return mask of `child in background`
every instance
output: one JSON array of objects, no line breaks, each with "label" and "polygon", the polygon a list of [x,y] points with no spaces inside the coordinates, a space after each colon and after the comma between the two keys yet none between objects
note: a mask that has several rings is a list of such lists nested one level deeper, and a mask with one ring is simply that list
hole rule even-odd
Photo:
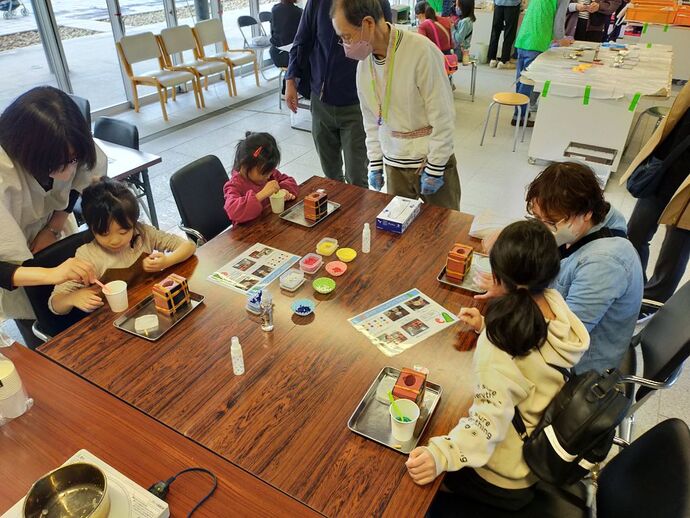
[{"label": "child in background", "polygon": [[234,223],[244,223],[255,219],[261,215],[263,208],[269,205],[269,197],[282,189],[287,190],[286,201],[295,199],[299,191],[298,185],[293,178],[281,173],[276,169],[280,161],[280,151],[274,137],[268,133],[258,133],[246,132],[246,138],[237,144],[231,179],[224,185],[225,210],[230,220]]},{"label": "child in background", "polygon": [[452,37],[455,44],[455,52],[465,65],[468,62],[473,30],[473,24],[476,20],[474,12],[474,0],[456,0],[456,13],[457,19],[452,27]]},{"label": "child in background", "polygon": [[418,22],[418,32],[431,40],[445,54],[452,54],[453,44],[450,30],[452,21],[448,18],[437,16],[435,10],[425,1],[420,1],[415,6],[415,12]]},{"label": "child in background", "polygon": [[[158,272],[185,260],[195,253],[196,246],[190,241],[139,222],[139,207],[135,196],[124,183],[104,177],[83,190],[82,197],[82,208],[84,220],[94,236],[94,240],[78,248],[75,256],[94,265],[97,278],[101,278],[109,269],[124,269],[133,267],[143,254],[142,269],[146,272]],[[67,314],[75,307],[86,312],[94,311],[103,305],[98,286],[86,287],[79,282],[70,281],[56,286],[49,300],[49,309],[56,314]]]},{"label": "child in background", "polygon": [[555,238],[543,223],[534,220],[512,223],[501,232],[490,252],[490,262],[495,280],[502,294],[488,304],[484,319],[476,308],[462,308],[459,318],[480,334],[473,360],[475,387],[473,404],[468,413],[447,435],[431,438],[428,446],[415,448],[406,463],[409,474],[418,485],[428,484],[446,470],[445,485],[452,493],[506,510],[517,510],[528,504],[533,497],[533,486],[537,479],[525,462],[522,451],[523,442],[511,422],[517,407],[529,433],[534,430],[547,406],[564,385],[563,374],[548,364],[568,369],[577,363],[589,346],[589,337],[584,325],[568,307],[561,295],[555,289],[547,289],[559,272],[560,258]]}]

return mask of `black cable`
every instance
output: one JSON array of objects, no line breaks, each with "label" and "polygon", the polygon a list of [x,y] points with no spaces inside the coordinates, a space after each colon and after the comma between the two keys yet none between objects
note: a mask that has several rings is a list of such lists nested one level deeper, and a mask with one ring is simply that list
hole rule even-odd
[{"label": "black cable", "polygon": [[190,518],[213,494],[217,487],[217,478],[212,472],[207,469],[198,467],[190,467],[179,472],[165,481],[158,482],[149,488],[149,491],[160,498],[164,500],[167,495],[170,485],[181,475],[191,472],[199,472],[209,474],[213,481],[213,486],[209,492],[197,503],[187,515],[187,518]]}]

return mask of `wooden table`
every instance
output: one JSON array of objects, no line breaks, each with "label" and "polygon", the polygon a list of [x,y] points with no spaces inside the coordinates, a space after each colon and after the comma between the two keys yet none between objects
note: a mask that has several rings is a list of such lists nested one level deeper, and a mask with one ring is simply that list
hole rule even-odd
[{"label": "wooden table", "polygon": [[97,145],[101,148],[108,158],[107,174],[109,178],[130,182],[143,191],[147,201],[149,218],[152,224],[158,228],[158,220],[148,174],[148,168],[163,161],[160,156],[123,146],[100,139],[93,138]]},{"label": "wooden table", "polygon": [[[347,420],[381,368],[423,365],[431,369],[430,380],[442,384],[444,395],[423,439],[447,432],[468,409],[472,397],[471,350],[476,340],[474,333],[458,333],[454,327],[440,332],[398,356],[389,359],[345,320],[414,287],[456,313],[461,306],[476,305],[469,293],[439,284],[436,277],[453,242],[472,242],[467,236],[472,216],[427,205],[403,236],[375,230],[374,219],[391,198],[387,195],[316,177],[302,185],[301,196],[324,186],[332,199],[342,205],[338,212],[311,229],[290,224],[267,212],[259,223],[232,228],[199,249],[195,258],[173,269],[190,279],[190,289],[207,297],[201,309],[154,344],[112,329],[113,313],[102,309],[40,348],[41,352],[316,510],[330,516],[422,516],[429,505],[440,482],[418,488],[406,474],[403,455],[348,431]],[[263,333],[256,318],[244,311],[245,297],[208,281],[206,277],[257,241],[299,255],[314,251],[317,241],[326,236],[337,238],[342,246],[360,247],[363,222],[372,224],[372,253],[358,255],[329,297],[314,294],[309,282],[292,295],[271,286],[275,304],[275,331]],[[229,353],[230,337],[237,334],[243,346],[246,375],[233,377]],[[293,317],[288,305],[295,299],[306,296],[317,300],[314,318]],[[149,284],[129,291],[131,305],[151,293]]]},{"label": "wooden table", "polygon": [[[193,466],[206,467],[218,477],[218,487],[215,493],[197,512],[198,516],[216,517],[229,515],[253,517],[281,515],[315,517],[319,514],[260,480],[96,387],[44,357],[15,343],[12,347],[0,351],[14,362],[28,393],[35,400],[34,405],[25,415],[11,421],[0,429],[0,514],[10,508],[25,495],[34,481],[62,464],[80,449],[86,449],[146,489],[159,480],[164,480],[185,468]],[[208,476],[192,473],[179,478],[171,485],[168,500],[172,517],[182,517],[211,489]]]}]

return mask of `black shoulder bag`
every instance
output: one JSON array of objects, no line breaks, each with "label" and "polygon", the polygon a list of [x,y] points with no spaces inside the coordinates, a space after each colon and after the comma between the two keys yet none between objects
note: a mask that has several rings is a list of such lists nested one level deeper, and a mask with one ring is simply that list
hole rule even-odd
[{"label": "black shoulder bag", "polygon": [[652,154],[636,168],[628,179],[626,185],[629,192],[636,198],[645,198],[655,194],[663,178],[665,172],[680,156],[690,145],[690,134],[685,139],[670,152],[665,159],[661,160]]}]

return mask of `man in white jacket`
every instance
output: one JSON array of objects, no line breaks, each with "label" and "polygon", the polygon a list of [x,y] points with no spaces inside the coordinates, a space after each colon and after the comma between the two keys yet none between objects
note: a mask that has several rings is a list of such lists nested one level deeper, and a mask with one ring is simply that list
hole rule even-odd
[{"label": "man in white jacket", "polygon": [[460,201],[460,184],[453,148],[455,114],[451,88],[446,75],[443,55],[431,41],[415,33],[399,30],[385,21],[379,0],[334,0],[331,12],[335,31],[341,37],[346,56],[360,61],[357,70],[357,89],[363,114],[369,167],[369,184],[378,191],[384,185],[383,172],[385,166],[388,191],[393,194],[415,199],[420,198],[427,203],[458,210]]}]

